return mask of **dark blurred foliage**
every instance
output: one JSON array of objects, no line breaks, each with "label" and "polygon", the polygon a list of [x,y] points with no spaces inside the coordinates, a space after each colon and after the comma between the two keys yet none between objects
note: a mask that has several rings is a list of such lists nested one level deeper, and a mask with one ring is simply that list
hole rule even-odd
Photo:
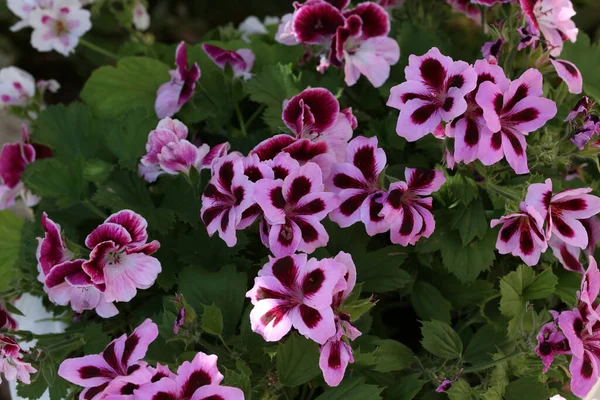
[{"label": "dark blurred foliage", "polygon": [[[115,17],[108,10],[107,2],[118,9],[119,3],[132,0],[104,0],[105,4],[101,12],[94,15],[92,20],[93,28],[85,37],[92,42],[112,51],[131,54],[131,49],[125,49],[121,46],[130,40],[148,43],[158,42],[171,44],[184,40],[189,43],[196,43],[207,33],[223,26],[235,27],[249,15],[255,15],[262,19],[266,16],[280,16],[293,10],[292,1],[280,0],[150,0],[148,9],[151,15],[151,28],[143,34],[136,33],[119,26]],[[0,4],[0,67],[16,65],[30,72],[38,79],[56,79],[62,84],[62,90],[53,98],[47,99],[50,103],[71,101],[76,98],[81,88],[93,69],[100,65],[113,62],[79,45],[76,54],[66,57],[56,53],[38,53],[29,43],[31,30],[27,28],[15,33],[9,31],[9,27],[18,20],[7,8],[6,1],[2,0]],[[577,11],[576,22],[579,28],[595,40],[600,39],[600,0],[573,0]],[[480,39],[467,33],[470,29],[465,29],[464,41]],[[457,29],[464,28],[464,24],[458,24]],[[444,0],[432,0],[442,3],[446,7]],[[465,18],[464,23],[471,24]]]}]

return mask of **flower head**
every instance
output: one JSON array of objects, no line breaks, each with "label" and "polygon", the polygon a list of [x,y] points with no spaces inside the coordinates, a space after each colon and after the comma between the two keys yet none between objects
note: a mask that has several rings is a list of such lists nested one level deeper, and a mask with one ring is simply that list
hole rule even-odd
[{"label": "flower head", "polygon": [[22,107],[28,105],[35,94],[35,80],[29,73],[19,68],[13,66],[0,69],[0,107],[7,106],[20,106]]},{"label": "flower head", "polygon": [[579,31],[571,19],[576,13],[570,0],[519,0],[526,17],[531,32],[541,32],[548,43],[550,50],[550,54],[555,57],[561,54],[564,40],[568,40],[575,42]]},{"label": "flower head", "polygon": [[9,28],[14,32],[24,28],[30,26],[30,20],[32,12],[37,9],[47,9],[52,8],[53,4],[55,0],[7,0],[7,5],[10,10],[17,16],[21,18],[21,20]]},{"label": "flower head", "polygon": [[227,64],[233,69],[234,77],[241,77],[245,80],[251,79],[252,75],[250,71],[254,65],[255,57],[254,53],[249,49],[245,48],[234,51],[226,50],[210,44],[203,44],[202,47],[205,52],[219,68],[224,69]]},{"label": "flower head", "polygon": [[335,34],[338,27],[344,25],[345,18],[340,9],[325,1],[321,0],[309,0],[302,4],[294,3],[297,8],[293,16],[292,29],[298,41],[305,44],[326,44]]},{"label": "flower head", "polygon": [[18,327],[18,325],[14,318],[10,315],[6,309],[0,303],[0,330],[16,330]]},{"label": "flower head", "polygon": [[23,351],[15,340],[9,336],[0,334],[0,374],[3,374],[5,379],[9,381],[19,380],[25,384],[30,384],[30,374],[38,371],[30,365],[32,364],[22,361],[22,355]]},{"label": "flower head", "polygon": [[150,25],[150,16],[146,7],[146,6],[142,0],[134,0],[134,6],[132,12],[132,22],[135,28],[139,31],[144,31],[148,29]]},{"label": "flower head", "polygon": [[565,354],[571,354],[568,341],[563,333],[558,330],[556,321],[552,321],[552,322],[545,324],[537,335],[538,345],[535,350],[537,355],[541,357],[544,367],[543,372],[546,374],[556,355]]},{"label": "flower head", "polygon": [[180,110],[183,105],[191,98],[194,93],[196,82],[200,79],[201,73],[199,66],[195,62],[191,69],[188,65],[188,60],[185,42],[181,42],[176,49],[175,59],[176,69],[169,71],[171,78],[169,82],[165,83],[159,87],[155,104],[155,109],[156,113],[159,118],[171,117]]}]

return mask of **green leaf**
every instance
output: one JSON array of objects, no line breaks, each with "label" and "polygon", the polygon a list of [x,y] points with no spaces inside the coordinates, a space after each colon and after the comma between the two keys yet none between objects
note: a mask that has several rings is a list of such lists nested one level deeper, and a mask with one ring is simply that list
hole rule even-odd
[{"label": "green leaf", "polygon": [[195,195],[193,189],[183,176],[180,175],[176,176],[164,176],[159,180],[158,184],[163,190],[165,194],[161,207],[173,211],[179,219],[193,226],[197,226],[200,220],[199,213],[201,206],[200,200]]},{"label": "green leaf", "polygon": [[472,305],[477,305],[484,300],[498,292],[494,289],[494,285],[490,282],[482,280],[478,280],[465,284],[461,283],[459,280],[452,276],[448,276],[435,283],[445,298],[451,302],[455,308],[461,308]]},{"label": "green leaf", "polygon": [[283,101],[292,97],[300,92],[299,87],[299,77],[294,75],[290,64],[286,65],[277,64],[266,68],[246,83],[245,88],[251,99],[256,102],[264,104],[268,107],[263,116],[266,123],[273,129],[280,129],[283,125],[281,118]]},{"label": "green leaf", "polygon": [[281,382],[284,386],[293,387],[303,384],[316,377],[321,373],[319,366],[319,352],[318,345],[314,342],[296,334],[292,334],[284,343],[280,343],[277,348],[276,363],[277,372]]},{"label": "green leaf", "polygon": [[483,240],[474,240],[466,246],[464,246],[459,236],[449,232],[443,232],[440,243],[441,253],[444,266],[460,280],[463,282],[469,282],[474,280],[478,277],[480,273],[489,269],[495,259],[495,251],[496,235],[494,230],[488,230],[487,234]]},{"label": "green leaf", "polygon": [[452,224],[452,229],[458,230],[462,241],[463,245],[467,245],[476,238],[484,239],[489,227],[489,223],[486,217],[481,198],[473,201],[467,206],[462,206],[453,213]]},{"label": "green leaf", "polygon": [[341,312],[345,313],[350,315],[350,321],[355,321],[368,312],[377,304],[370,298],[365,298],[349,302],[349,298],[345,301],[341,308]]},{"label": "green leaf", "polygon": [[555,294],[563,301],[573,306],[575,305],[577,299],[576,296],[576,292],[580,289],[581,281],[581,275],[575,272],[568,271],[563,268],[558,268],[556,272],[558,280],[558,283],[555,289]]},{"label": "green leaf", "polygon": [[28,165],[23,176],[23,180],[28,188],[37,195],[43,198],[50,198],[55,199],[58,205],[62,207],[66,207],[74,205],[84,199],[85,195],[86,184],[83,174],[85,162],[83,158],[79,157],[72,161],[72,165],[68,165],[55,158],[49,158],[40,160]]},{"label": "green leaf", "polygon": [[102,352],[111,340],[111,338],[103,332],[101,324],[93,323],[87,323],[83,333],[85,343],[83,347],[84,354],[97,354]]},{"label": "green leaf", "polygon": [[81,97],[92,109],[95,115],[104,118],[120,116],[135,108],[143,108],[150,112],[154,109],[154,104],[159,86],[169,81],[169,67],[160,61],[144,57],[128,57],[120,60],[116,67],[110,66],[102,67],[94,71],[81,92]]},{"label": "green leaf", "polygon": [[411,282],[411,275],[400,267],[406,258],[403,247],[391,245],[372,252],[355,254],[353,251],[353,256],[357,269],[358,279],[363,282],[363,291],[378,293],[392,291],[405,287]]},{"label": "green leaf", "polygon": [[425,349],[438,357],[449,360],[458,358],[462,355],[463,345],[461,339],[451,326],[443,322],[433,320],[435,321],[424,321],[421,330],[423,337],[422,344]]},{"label": "green leaf", "polygon": [[397,400],[413,400],[427,382],[427,380],[419,379],[419,374],[413,374],[405,376],[399,377],[396,384],[388,389],[386,392],[386,398]]},{"label": "green leaf", "polygon": [[7,290],[10,286],[11,280],[17,276],[18,270],[15,264],[19,256],[21,245],[21,237],[24,221],[9,211],[4,210],[0,212],[0,291]]},{"label": "green leaf", "polygon": [[470,364],[477,365],[492,361],[492,355],[497,352],[499,348],[507,342],[505,332],[501,329],[491,324],[487,324],[478,329],[469,342],[465,351],[464,360]]},{"label": "green leaf", "polygon": [[[5,302],[4,305],[5,309],[11,314],[13,314],[21,316],[25,316],[20,310],[11,303],[9,302]],[[1,220],[1,216],[0,218]],[[0,251],[1,253],[1,249]]]},{"label": "green leaf", "polygon": [[17,383],[17,394],[18,398],[23,399],[27,399],[36,400],[40,399],[48,387],[47,383],[43,377],[41,372],[38,372],[35,376],[31,376],[31,383],[26,385],[20,382]]},{"label": "green leaf", "polygon": [[52,386],[56,378],[56,372],[57,366],[55,366],[52,360],[47,358],[41,362],[40,367],[41,372],[44,379],[49,387]]},{"label": "green leaf", "polygon": [[445,186],[453,196],[455,198],[459,200],[466,206],[479,197],[478,189],[477,184],[473,179],[461,173],[457,173],[455,176],[449,177]]},{"label": "green leaf", "polygon": [[583,78],[583,87],[585,92],[596,100],[600,100],[600,76],[598,73],[598,65],[600,65],[600,42],[596,41],[594,45],[591,44],[589,36],[582,31],[575,43],[565,42],[560,58],[573,62],[580,71]]},{"label": "green leaf", "polygon": [[365,377],[345,378],[340,385],[336,387],[331,387],[325,390],[326,391],[314,400],[382,400],[381,394],[384,389],[372,384],[365,384]]},{"label": "green leaf", "polygon": [[67,398],[67,393],[70,383],[65,380],[59,376],[57,376],[49,390],[50,400],[62,400]]},{"label": "green leaf", "polygon": [[224,379],[222,383],[223,386],[229,386],[236,387],[240,389],[244,392],[244,400],[251,400],[252,391],[252,387],[250,377],[246,374],[242,372],[237,372],[224,368]]},{"label": "green leaf", "polygon": [[469,400],[473,399],[473,390],[465,380],[461,379],[453,383],[451,387],[447,392],[448,398],[451,400]]},{"label": "green leaf", "polygon": [[452,306],[449,301],[444,298],[437,288],[426,282],[420,280],[415,283],[411,295],[411,301],[414,309],[419,318],[423,320],[438,320],[446,323],[450,323],[451,317],[450,313]]},{"label": "green leaf", "polygon": [[412,351],[408,347],[401,343],[390,339],[385,339],[383,340],[377,340],[373,343],[378,346],[373,355],[376,357],[377,361],[374,371],[385,372],[400,371],[412,365],[415,361],[415,357]]},{"label": "green leaf", "polygon": [[553,294],[556,286],[558,282],[558,278],[554,274],[551,269],[547,269],[540,274],[536,276],[535,280],[523,291],[523,299],[526,301],[545,298]]},{"label": "green leaf", "polygon": [[187,302],[198,311],[206,304],[214,304],[220,309],[223,317],[223,328],[224,336],[227,337],[234,334],[243,310],[245,294],[247,290],[246,282],[247,278],[246,274],[237,272],[234,266],[229,265],[224,267],[218,272],[209,272],[202,268],[196,267],[190,267],[186,268],[180,273],[179,280],[179,291],[184,295]]},{"label": "green leaf", "polygon": [[506,400],[520,400],[524,399],[531,400],[545,400],[550,397],[550,393],[544,384],[539,382],[533,377],[524,377],[512,382],[511,382],[506,386],[504,398]]},{"label": "green leaf", "polygon": [[223,329],[223,317],[220,309],[213,304],[209,306],[204,305],[204,310],[202,316],[201,324],[201,328],[206,332],[213,335],[218,336],[222,335]]}]

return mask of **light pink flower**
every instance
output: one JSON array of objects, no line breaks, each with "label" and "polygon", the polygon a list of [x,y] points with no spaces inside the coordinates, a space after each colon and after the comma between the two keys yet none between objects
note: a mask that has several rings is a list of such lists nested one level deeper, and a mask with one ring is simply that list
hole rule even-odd
[{"label": "light pink flower", "polygon": [[401,181],[395,182],[390,185],[386,201],[379,215],[384,217],[390,224],[391,242],[405,246],[409,244],[413,245],[422,237],[428,238],[435,230],[435,222],[432,212],[432,198],[427,196],[440,189],[447,179],[441,171],[413,168],[406,168],[405,173],[406,182]]},{"label": "light pink flower", "polygon": [[477,83],[477,76],[473,68],[463,61],[454,61],[449,57],[442,55],[438,49],[434,47],[422,56],[409,55],[409,64],[405,69],[406,82],[392,88],[387,105],[400,110],[396,131],[398,135],[410,141],[415,141],[434,131],[441,121],[449,121],[465,112],[467,108],[465,95],[474,90]]},{"label": "light pink flower", "polygon": [[136,328],[130,336],[123,335],[109,343],[101,354],[88,355],[83,357],[66,359],[59,367],[58,375],[68,381],[86,389],[80,394],[80,399],[91,400],[97,400],[104,399],[106,395],[114,394],[116,388],[122,391],[124,387],[132,391],[149,382],[152,377],[152,373],[144,361],[139,361],[145,356],[149,345],[158,337],[158,326],[147,318],[143,323]]},{"label": "light pink flower", "polygon": [[583,96],[576,104],[565,119],[565,122],[573,120],[581,116],[585,120],[590,114],[591,109],[593,108],[595,104],[594,100],[587,97],[588,96]]},{"label": "light pink flower", "polygon": [[201,74],[200,68],[195,62],[191,68],[189,68],[187,53],[185,42],[181,41],[176,50],[175,59],[176,69],[168,71],[171,77],[170,81],[160,86],[157,92],[157,97],[155,103],[155,110],[158,117],[161,118],[170,117],[177,113],[181,108],[194,94],[196,83],[200,78]]},{"label": "light pink flower", "polygon": [[[3,374],[5,379],[9,381],[13,381],[18,380],[25,384],[30,384],[30,374],[38,371],[30,365],[32,364],[22,361],[22,355],[23,351],[14,339],[6,335],[0,334],[0,374]],[[0,384],[2,381],[0,378]]]},{"label": "light pink flower", "polygon": [[520,257],[527,265],[532,266],[537,264],[542,253],[546,251],[548,245],[546,237],[543,231],[543,224],[544,218],[538,213],[534,207],[523,202],[520,204],[521,212],[504,216],[499,219],[495,219],[491,221],[491,227],[502,225],[497,239],[496,246],[500,254],[510,254]]},{"label": "light pink flower", "polygon": [[294,14],[288,13],[283,16],[279,25],[278,30],[275,36],[276,41],[285,45],[292,46],[299,44],[297,37],[293,29],[293,22]]},{"label": "light pink flower", "polygon": [[[554,255],[561,263],[565,269],[583,274],[585,270],[580,260],[581,252],[581,248],[567,244],[556,236],[552,236],[548,243],[552,250]],[[589,257],[594,254],[597,243],[600,239],[600,222],[596,216],[589,218],[580,220],[588,236],[588,245],[583,251],[585,255]]]},{"label": "light pink flower", "polygon": [[519,0],[528,22],[530,30],[534,32],[541,32],[547,41],[550,49],[550,54],[555,57],[559,56],[562,51],[563,43],[566,39],[575,42],[579,31],[571,19],[576,13],[570,0]]},{"label": "light pink flower", "polygon": [[150,16],[146,7],[142,0],[134,0],[134,6],[132,12],[132,22],[135,28],[139,31],[144,31],[148,29],[150,25]]},{"label": "light pink flower", "polygon": [[308,260],[306,254],[298,254],[279,258],[273,258],[260,270],[253,287],[246,295],[251,301],[254,306],[250,314],[252,330],[262,335],[266,341],[278,341],[291,330],[292,325],[303,335],[319,343],[323,344],[336,333],[335,320],[332,305],[333,294],[345,288],[345,282],[343,276],[345,269],[344,265],[332,259],[326,259],[319,261],[312,259]]},{"label": "light pink flower", "polygon": [[37,9],[47,9],[52,8],[54,0],[7,0],[7,5],[9,9],[17,16],[21,18],[21,20],[9,28],[14,32],[22,29],[26,27],[30,26],[30,18],[33,11]]},{"label": "light pink flower", "polygon": [[0,69],[0,107],[11,106],[17,106],[22,107],[27,106],[35,95],[35,80],[28,72],[16,67],[13,66]]},{"label": "light pink flower", "polygon": [[484,150],[480,147],[480,160],[486,165],[492,165],[505,157],[510,165],[517,174],[523,174],[529,172],[526,153],[526,135],[544,126],[546,122],[554,117],[557,111],[556,104],[551,100],[542,97],[542,74],[537,69],[528,69],[519,78],[511,82],[507,89],[490,81],[483,82],[480,86],[476,96],[476,102],[482,108],[487,127],[493,134],[489,136],[489,140],[485,145]]},{"label": "light pink flower", "polygon": [[219,371],[217,365],[217,356],[199,352],[191,362],[186,361],[179,367],[175,376],[165,377],[159,380],[152,379],[151,383],[149,383],[135,390],[135,398],[142,399],[181,400],[244,400],[244,394],[240,389],[226,386],[219,386],[224,377]]},{"label": "light pink flower", "polygon": [[79,0],[56,0],[52,8],[46,9],[36,9],[31,12],[30,21],[33,30],[31,38],[31,43],[34,48],[41,52],[46,52],[54,50],[63,55],[67,56],[74,51],[81,36],[91,29],[91,25],[90,18],[91,14],[88,10],[82,9]]},{"label": "light pink flower", "polygon": [[539,33],[535,28],[533,29],[527,26],[524,26],[517,29],[517,31],[521,38],[517,48],[519,52],[523,50],[523,49],[528,48],[531,50],[535,50],[539,44],[540,40]]},{"label": "light pink flower", "polygon": [[202,47],[205,52],[219,68],[224,69],[227,64],[233,69],[234,77],[240,77],[246,80],[250,79],[252,75],[250,72],[254,64],[255,56],[251,50],[246,48],[239,49],[235,51],[225,50],[216,46],[208,44],[203,44]]},{"label": "light pink flower", "polygon": [[85,243],[88,248],[92,249],[89,260],[85,261],[82,267],[96,286],[100,287],[107,301],[130,301],[136,294],[138,289],[147,289],[152,286],[161,270],[161,264],[157,258],[150,256],[160,248],[160,243],[155,240],[148,244],[147,222],[142,216],[130,210],[123,210],[110,216],[99,226],[87,236]]},{"label": "light pink flower", "polygon": [[555,68],[558,75],[567,85],[570,93],[579,94],[582,92],[583,79],[581,74],[577,67],[572,63],[568,61],[564,60],[557,59],[555,60],[550,60],[552,64]]}]

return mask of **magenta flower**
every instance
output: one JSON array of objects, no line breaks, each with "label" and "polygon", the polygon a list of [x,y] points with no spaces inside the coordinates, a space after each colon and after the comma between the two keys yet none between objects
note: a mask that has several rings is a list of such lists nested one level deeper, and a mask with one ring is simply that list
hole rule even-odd
[{"label": "magenta flower", "polygon": [[367,233],[371,236],[389,230],[389,223],[380,213],[387,198],[387,193],[380,188],[378,178],[386,165],[387,159],[384,150],[378,147],[377,137],[367,138],[360,136],[352,140],[348,145],[346,156],[346,162],[334,165],[326,183],[328,190],[338,194],[340,199],[340,206],[329,213],[329,218],[341,227],[347,227],[359,221],[364,223]]},{"label": "magenta flower", "polygon": [[383,7],[375,3],[367,2],[359,4],[356,8],[343,12],[346,19],[344,26],[338,27],[331,43],[330,61],[339,67],[344,62],[345,81],[348,86],[354,85],[362,73],[374,87],[380,87],[389,78],[390,66],[399,62],[400,50],[398,44],[394,39],[387,37],[390,27],[389,16]]},{"label": "magenta flower", "polygon": [[[12,381],[18,380],[25,384],[30,384],[30,374],[38,371],[30,365],[32,364],[22,361],[22,355],[23,351],[14,339],[6,335],[0,334],[0,374],[4,374],[5,380]],[[2,381],[0,378],[0,384]]]},{"label": "magenta flower", "polygon": [[324,187],[321,170],[315,163],[309,162],[294,171],[282,180],[261,179],[255,184],[254,193],[254,199],[263,211],[265,219],[271,226],[269,236],[269,247],[275,256],[293,255],[297,250],[311,254],[316,248],[324,246],[328,243],[329,237],[320,221],[326,217],[328,213],[339,206],[339,201],[336,195],[332,193],[324,192]]},{"label": "magenta flower", "polygon": [[523,50],[523,49],[528,48],[531,50],[535,50],[539,44],[540,40],[539,33],[538,31],[527,26],[522,26],[524,27],[517,28],[517,32],[518,32],[521,38],[517,48],[519,52]]},{"label": "magenta flower", "polygon": [[200,79],[201,73],[199,66],[196,63],[189,69],[187,53],[185,42],[182,41],[177,47],[175,58],[176,69],[169,71],[171,78],[169,82],[165,83],[159,87],[155,104],[155,110],[159,119],[170,117],[177,113],[186,102],[191,98],[194,93],[196,82]]},{"label": "magenta flower", "polygon": [[578,94],[582,92],[583,79],[581,74],[577,67],[572,63],[568,61],[564,60],[557,59],[555,60],[550,60],[556,71],[559,77],[566,83],[570,93]]},{"label": "magenta flower", "polygon": [[441,171],[413,168],[406,168],[405,173],[406,182],[401,181],[395,182],[390,185],[386,201],[379,215],[384,217],[390,224],[391,238],[392,243],[399,244],[405,246],[409,244],[413,245],[422,237],[428,238],[435,230],[435,222],[432,212],[432,198],[427,196],[440,189],[447,179]]},{"label": "magenta flower", "polygon": [[499,219],[495,219],[491,221],[491,227],[502,225],[497,239],[496,246],[500,254],[510,254],[520,257],[527,265],[532,266],[537,264],[542,253],[546,251],[548,245],[546,237],[543,231],[543,225],[544,219],[533,206],[527,204],[523,201],[520,205],[521,212],[504,216]]},{"label": "magenta flower", "polygon": [[571,121],[580,116],[582,116],[585,120],[590,114],[591,110],[595,104],[594,100],[591,99],[584,95],[576,104],[570,112],[564,122]]},{"label": "magenta flower", "polygon": [[205,225],[210,236],[218,231],[220,236],[230,248],[237,243],[236,230],[242,219],[242,214],[255,203],[253,197],[254,185],[244,173],[243,158],[234,153],[219,159],[212,167],[212,177],[202,196],[201,218]]},{"label": "magenta flower", "polygon": [[130,301],[137,293],[137,289],[147,289],[152,286],[161,270],[161,265],[158,259],[150,256],[160,248],[160,243],[155,240],[147,244],[148,236],[146,231],[147,222],[142,216],[130,210],[123,210],[110,216],[99,226],[87,236],[85,243],[88,248],[92,249],[89,260],[83,263],[83,269],[90,277],[92,282],[102,288],[106,301]]},{"label": "magenta flower", "polygon": [[519,0],[526,17],[530,31],[535,33],[540,32],[544,35],[550,49],[550,54],[555,57],[561,54],[564,40],[568,40],[575,42],[579,31],[571,19],[576,13],[570,0]]},{"label": "magenta flower", "polygon": [[347,144],[357,126],[357,121],[350,108],[341,110],[338,102],[331,92],[322,88],[309,88],[284,103],[284,109],[282,115],[283,122],[291,131],[294,136],[282,134],[271,137],[258,144],[251,153],[259,155],[260,160],[271,160],[282,152],[289,153],[294,159],[303,164],[309,161],[317,163],[321,168],[325,176],[329,173],[331,166],[335,161],[343,162]]},{"label": "magenta flower", "polygon": [[[580,260],[581,252],[581,248],[567,244],[556,236],[552,236],[548,242],[555,257],[558,259],[565,269],[583,274],[585,270]],[[600,240],[600,222],[597,217],[593,217],[581,220],[580,221],[588,236],[588,246],[584,250],[584,254],[587,256],[593,255],[598,241]]]},{"label": "magenta flower", "polygon": [[523,174],[529,172],[526,153],[526,135],[544,126],[546,122],[554,117],[557,111],[556,104],[551,100],[542,97],[542,75],[537,69],[529,69],[506,88],[490,81],[483,82],[480,86],[476,96],[476,102],[482,108],[485,121],[492,134],[485,150],[480,153],[480,159],[486,165],[492,165],[505,157],[510,165],[517,174]]},{"label": "magenta flower", "polygon": [[31,38],[31,43],[34,48],[41,52],[48,52],[54,50],[63,55],[67,56],[74,51],[81,36],[91,29],[90,11],[81,8],[81,1],[73,0],[54,0],[53,6],[45,9],[39,8],[34,9],[30,15],[30,23],[33,30]]},{"label": "magenta flower", "polygon": [[14,318],[13,318],[3,306],[4,305],[0,304],[0,330],[16,330],[18,327],[18,325]]},{"label": "magenta flower", "polygon": [[296,10],[293,16],[292,29],[298,41],[305,44],[328,44],[328,42],[335,34],[338,27],[344,25],[345,18],[340,9],[325,1],[321,0],[309,0],[302,4],[295,3]]},{"label": "magenta flower", "polygon": [[543,183],[530,185],[527,192],[526,203],[534,207],[546,222],[546,237],[555,236],[566,244],[584,249],[590,244],[587,231],[580,220],[586,219],[594,216],[600,212],[600,198],[590,194],[591,188],[565,190],[552,196],[552,181],[548,179]]},{"label": "magenta flower", "polygon": [[463,370],[462,368],[457,375],[451,380],[447,379],[444,379],[441,384],[437,387],[435,391],[438,393],[443,393],[449,391],[452,386],[459,378]]},{"label": "magenta flower", "polygon": [[467,109],[463,114],[453,119],[450,123],[446,125],[446,135],[455,139],[454,146],[454,161],[458,162],[462,161],[467,164],[479,158],[486,159],[486,154],[492,133],[488,128],[485,120],[483,116],[483,111],[475,100],[476,93],[483,82],[489,81],[504,89],[508,88],[510,82],[506,77],[501,67],[490,63],[484,60],[477,60],[474,65],[474,69],[477,75],[477,85],[475,90],[466,95]]},{"label": "magenta flower", "polygon": [[442,120],[447,122],[464,113],[468,107],[464,96],[475,88],[477,81],[477,77],[473,68],[463,61],[454,61],[449,57],[442,55],[438,49],[434,47],[422,56],[410,55],[409,64],[405,69],[406,82],[392,88],[387,105],[400,110],[396,131],[401,136],[412,142],[417,140],[429,133],[433,132]]},{"label": "magenta flower", "polygon": [[297,254],[280,258],[273,258],[260,270],[253,288],[245,294],[251,301],[254,306],[250,314],[252,330],[262,335],[266,341],[277,341],[287,334],[293,325],[303,335],[322,345],[336,333],[335,319],[331,305],[333,294],[345,288],[345,282],[342,278],[346,270],[343,265],[332,259],[326,259],[319,261],[314,259],[307,260],[307,254]]},{"label": "magenta flower", "polygon": [[199,352],[190,363],[187,361],[180,365],[175,376],[165,377],[158,380],[152,379],[151,382],[135,390],[135,396],[140,399],[159,400],[244,400],[244,393],[239,388],[224,386],[219,386],[224,377],[219,371],[217,365],[217,356]]},{"label": "magenta flower", "polygon": [[537,336],[538,345],[535,349],[536,353],[542,360],[544,366],[543,373],[546,373],[551,365],[556,355],[567,354],[571,354],[569,344],[564,334],[558,330],[556,321],[551,322],[543,325]]},{"label": "magenta flower", "polygon": [[481,11],[479,7],[469,0],[445,0],[451,6],[453,10],[461,13],[465,15],[477,24],[481,24]]},{"label": "magenta flower", "polygon": [[233,70],[235,77],[241,77],[245,80],[251,79],[252,75],[250,71],[254,65],[255,57],[254,53],[249,49],[245,48],[236,50],[236,51],[225,50],[216,46],[208,44],[203,44],[202,47],[205,52],[219,68],[224,69],[228,63]]},{"label": "magenta flower", "polygon": [[[600,135],[600,117],[590,114],[585,118],[582,126],[574,131],[574,136],[569,140],[579,148],[579,150],[583,150],[588,143],[596,136]],[[593,147],[600,147],[600,143],[597,139],[596,141],[591,143]]]},{"label": "magenta flower", "polygon": [[72,383],[85,388],[79,399],[99,400],[112,393],[117,386],[121,393],[126,385],[128,393],[121,394],[132,394],[134,390],[149,382],[152,377],[151,371],[147,369],[145,361],[139,361],[145,356],[149,345],[158,337],[158,326],[148,318],[136,328],[130,336],[124,334],[109,343],[101,354],[88,355],[83,357],[67,359],[60,364],[57,375]]},{"label": "magenta flower", "polygon": [[62,306],[70,305],[75,312],[81,313],[86,310],[95,310],[98,315],[104,318],[109,318],[119,313],[112,301],[107,301],[103,292],[104,286],[94,284],[83,268],[84,259],[72,260],[73,254],[64,244],[61,235],[61,228],[43,213],[41,220],[45,234],[44,238],[38,238],[38,248],[36,254],[38,262],[38,280],[44,284],[44,290],[48,295],[49,301]]},{"label": "magenta flower", "polygon": [[483,45],[481,49],[483,56],[483,58],[492,64],[497,64],[500,53],[504,45],[505,41],[501,36],[496,41],[487,42]]},{"label": "magenta flower", "polygon": [[[274,179],[274,173],[272,168],[265,162],[260,161],[256,154],[250,154],[249,156],[242,158],[243,168],[243,172],[248,178],[252,184],[253,184],[262,179]],[[254,221],[262,215],[262,211],[260,207],[257,203],[253,202],[242,214],[239,223],[236,225],[238,230],[244,229],[251,225]]]},{"label": "magenta flower", "polygon": [[36,87],[34,78],[30,74],[23,70],[13,66],[0,69],[0,107],[7,106],[18,106],[23,107],[28,105],[34,96]]}]

